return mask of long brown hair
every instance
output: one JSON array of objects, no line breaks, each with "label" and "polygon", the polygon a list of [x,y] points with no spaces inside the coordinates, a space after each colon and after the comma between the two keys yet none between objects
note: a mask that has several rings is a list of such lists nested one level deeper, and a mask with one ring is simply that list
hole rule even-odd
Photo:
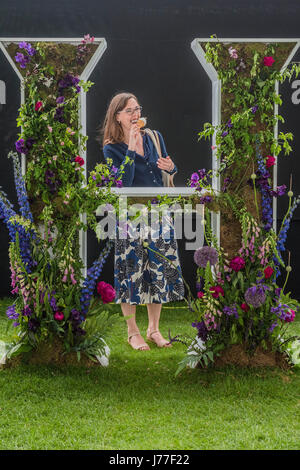
[{"label": "long brown hair", "polygon": [[123,110],[126,106],[129,99],[133,98],[138,102],[136,96],[131,93],[123,92],[119,93],[113,97],[108,107],[104,121],[101,131],[101,135],[103,135],[103,146],[109,143],[120,143],[124,140],[124,135],[122,127],[118,122],[116,118],[118,112]]}]

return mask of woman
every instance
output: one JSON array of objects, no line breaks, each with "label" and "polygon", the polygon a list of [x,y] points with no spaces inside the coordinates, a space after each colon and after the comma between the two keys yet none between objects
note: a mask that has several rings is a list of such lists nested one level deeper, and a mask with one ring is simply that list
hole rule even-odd
[{"label": "woman", "polygon": [[[168,347],[172,345],[159,333],[159,322],[162,303],[182,299],[184,295],[184,289],[178,256],[176,239],[165,240],[161,236],[156,240],[148,240],[149,247],[172,260],[172,265],[167,261],[144,246],[143,241],[130,239],[117,239],[115,245],[115,277],[116,303],[121,303],[122,312],[126,319],[128,328],[128,342],[134,349],[143,350],[150,349],[142,337],[136,324],[135,314],[137,304],[147,304],[148,320],[147,339],[157,344],[158,347]],[[158,132],[163,158],[159,157],[150,136],[138,127],[137,121],[141,116],[141,108],[136,97],[129,93],[119,93],[112,99],[107,111],[103,127],[103,151],[105,159],[112,159],[113,165],[119,168],[127,156],[131,159],[131,164],[126,164],[122,178],[123,186],[129,186],[136,187],[147,186],[159,187],[163,186],[161,169],[171,174],[176,173],[177,169],[172,159],[168,156],[162,136]]]}]

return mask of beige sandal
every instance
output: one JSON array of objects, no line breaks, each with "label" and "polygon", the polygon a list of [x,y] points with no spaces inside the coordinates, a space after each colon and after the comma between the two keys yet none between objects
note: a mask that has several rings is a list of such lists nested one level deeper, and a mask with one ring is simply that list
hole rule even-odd
[{"label": "beige sandal", "polygon": [[[141,335],[140,334],[140,332],[136,333],[134,333],[128,336],[128,342],[133,349],[138,350],[148,350],[150,349],[148,345],[147,346],[146,342],[143,343],[135,347],[132,345],[130,341],[133,336]],[[142,349],[145,348],[147,349]]]},{"label": "beige sandal", "polygon": [[168,347],[172,346],[171,343],[163,338],[156,341],[152,336],[154,333],[158,333],[162,336],[159,330],[155,330],[150,333],[149,334],[147,329],[147,340],[152,342],[155,343],[158,347],[162,348],[163,347]]}]

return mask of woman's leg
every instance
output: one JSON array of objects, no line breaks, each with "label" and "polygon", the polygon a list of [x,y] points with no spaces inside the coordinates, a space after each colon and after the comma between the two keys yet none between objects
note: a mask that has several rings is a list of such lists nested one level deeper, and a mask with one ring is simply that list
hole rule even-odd
[{"label": "woman's leg", "polygon": [[156,343],[160,347],[168,347],[172,345],[165,339],[163,337],[159,331],[159,323],[162,305],[163,304],[153,303],[151,304],[147,304],[148,314],[148,321],[147,338],[152,341]]},{"label": "woman's leg", "polygon": [[[136,305],[121,302],[121,307],[122,311],[127,323],[128,331],[129,344],[135,349],[146,350],[150,349],[148,345],[145,342],[143,338],[140,334],[139,329],[136,323]],[[125,318],[130,316],[132,318]]]}]

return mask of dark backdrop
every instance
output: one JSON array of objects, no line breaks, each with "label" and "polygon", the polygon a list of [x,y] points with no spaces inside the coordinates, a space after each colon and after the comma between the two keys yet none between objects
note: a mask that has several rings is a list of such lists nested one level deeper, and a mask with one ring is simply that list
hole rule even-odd
[{"label": "dark backdrop", "polygon": [[[158,1],[90,0],[85,3],[80,0],[53,0],[49,3],[36,0],[0,0],[0,37],[32,38],[81,37],[88,33],[96,37],[104,37],[109,45],[90,78],[95,84],[87,95],[88,171],[103,158],[100,145],[96,139],[110,98],[118,91],[130,91],[135,93],[143,106],[143,115],[148,117],[149,127],[160,130],[164,136],[169,154],[175,161],[179,169],[176,179],[176,186],[183,186],[193,170],[211,166],[209,142],[198,142],[197,132],[202,129],[203,123],[211,120],[211,89],[209,80],[190,47],[192,40],[197,37],[207,38],[212,34],[225,38],[299,38],[300,3],[296,0],[278,1],[247,1],[197,0],[162,0]],[[7,105],[0,105],[0,183],[11,200],[15,201],[12,166],[5,155],[13,148],[17,136],[16,121],[20,100],[17,78],[0,52],[0,80],[6,81],[7,93]],[[293,152],[290,157],[281,157],[278,175],[279,184],[288,184],[290,172],[293,172],[294,192],[300,194],[299,163],[300,139],[297,127],[300,105],[293,104],[291,100],[292,91],[290,82],[280,88],[284,101],[281,111],[286,120],[281,129],[294,133]],[[300,219],[297,211],[286,244],[291,251],[294,271],[288,284],[294,296],[300,298],[297,277],[300,266],[300,250],[298,240]],[[9,294],[8,234],[2,223],[0,230],[0,297]],[[194,282],[194,275],[191,269],[193,253],[184,251],[184,241],[180,241],[179,246],[184,275],[187,281]],[[93,261],[100,249],[93,234],[88,234],[88,266]],[[113,281],[113,257],[111,253],[103,272],[103,278],[109,282]],[[282,219],[287,197],[279,203],[278,217]]]}]

